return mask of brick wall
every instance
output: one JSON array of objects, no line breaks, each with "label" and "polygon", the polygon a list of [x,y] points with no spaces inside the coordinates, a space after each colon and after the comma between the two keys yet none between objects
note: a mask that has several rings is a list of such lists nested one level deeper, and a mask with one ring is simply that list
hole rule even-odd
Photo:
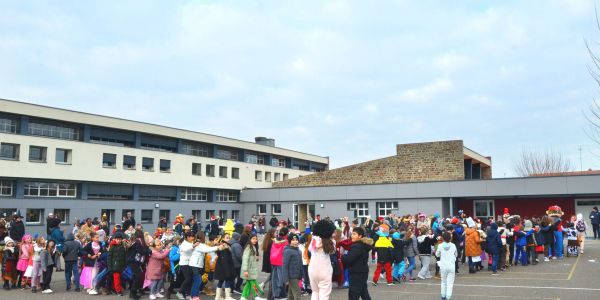
[{"label": "brick wall", "polygon": [[406,144],[397,145],[397,155],[389,157],[304,176],[284,181],[272,183],[274,187],[319,186],[388,183],[411,182],[447,180],[464,180],[464,165],[463,142],[459,140],[448,141]]}]

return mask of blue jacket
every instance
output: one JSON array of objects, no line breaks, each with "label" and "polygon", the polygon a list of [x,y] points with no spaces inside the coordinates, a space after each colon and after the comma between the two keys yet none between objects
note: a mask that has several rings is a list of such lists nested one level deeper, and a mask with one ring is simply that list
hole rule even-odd
[{"label": "blue jacket", "polygon": [[486,247],[487,251],[491,254],[499,254],[501,253],[502,245],[502,241],[499,233],[498,232],[498,226],[496,223],[492,223],[490,227],[487,232]]},{"label": "blue jacket", "polygon": [[65,239],[62,230],[57,226],[52,229],[51,234],[49,238],[49,240],[53,240],[55,242],[57,251],[58,251],[62,253],[64,250],[64,245]]},{"label": "blue jacket", "polygon": [[170,263],[171,271],[173,275],[176,275],[176,267],[178,264],[180,259],[180,255],[179,246],[177,245],[172,245],[172,247],[169,253],[169,259]]},{"label": "blue jacket", "polygon": [[592,211],[589,217],[591,221],[591,224],[600,224],[600,211]]}]

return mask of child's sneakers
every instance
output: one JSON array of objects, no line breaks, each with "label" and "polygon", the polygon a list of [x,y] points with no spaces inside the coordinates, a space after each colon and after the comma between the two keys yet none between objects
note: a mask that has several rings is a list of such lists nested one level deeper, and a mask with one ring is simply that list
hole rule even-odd
[{"label": "child's sneakers", "polygon": [[544,257],[544,262],[549,262],[550,260],[548,257]]},{"label": "child's sneakers", "polygon": [[88,292],[89,295],[98,295],[98,292],[94,289],[90,289]]},{"label": "child's sneakers", "polygon": [[[154,294],[150,294],[149,297],[150,300],[156,300],[157,298]],[[195,299],[193,298],[192,298],[190,299]]]},{"label": "child's sneakers", "polygon": [[373,286],[376,286],[374,287],[378,286],[378,283],[377,282],[373,282]]},{"label": "child's sneakers", "polygon": [[390,286],[394,286],[396,285],[392,282],[390,282],[386,285]]},{"label": "child's sneakers", "polygon": [[50,294],[54,292],[50,289],[46,289],[41,292],[43,294]]}]

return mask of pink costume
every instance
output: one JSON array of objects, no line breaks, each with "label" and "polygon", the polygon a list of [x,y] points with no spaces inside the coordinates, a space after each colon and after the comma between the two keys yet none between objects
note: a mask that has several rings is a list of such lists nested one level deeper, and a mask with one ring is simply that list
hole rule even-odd
[{"label": "pink costume", "polygon": [[313,236],[309,249],[311,256],[310,263],[308,267],[308,271],[312,293],[311,300],[328,300],[332,290],[332,275],[333,271],[329,254],[323,252],[321,238],[317,236]]}]

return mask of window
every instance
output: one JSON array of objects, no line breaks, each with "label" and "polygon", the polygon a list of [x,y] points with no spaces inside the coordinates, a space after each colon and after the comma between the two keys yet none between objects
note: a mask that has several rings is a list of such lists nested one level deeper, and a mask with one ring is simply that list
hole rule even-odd
[{"label": "window", "polygon": [[0,117],[0,132],[9,133],[16,133],[17,129],[17,124],[16,120],[4,117]]},{"label": "window", "polygon": [[201,216],[202,218],[201,210],[192,210],[192,215],[199,223],[202,219]]},{"label": "window", "polygon": [[258,164],[265,164],[264,157],[264,155],[260,154],[247,153],[245,158],[245,162],[249,163]]},{"label": "window", "polygon": [[88,186],[88,199],[98,199],[121,200],[129,200],[133,199],[133,186],[124,184],[99,184],[89,183]]},{"label": "window", "polygon": [[271,172],[265,172],[265,181],[267,182],[271,182]]},{"label": "window", "polygon": [[17,160],[19,160],[19,150],[20,148],[18,144],[5,143],[1,143],[0,146],[0,159]]},{"label": "window", "polygon": [[152,223],[153,211],[154,210],[150,210],[144,209],[141,212],[141,222],[144,223]]},{"label": "window", "polygon": [[142,200],[165,201],[173,201],[176,199],[176,195],[177,191],[175,187],[159,186],[139,186],[139,199]]},{"label": "window", "polygon": [[206,221],[210,221],[212,216],[214,216],[215,212],[214,210],[206,210],[205,213],[205,219]]},{"label": "window", "polygon": [[272,215],[281,215],[281,204],[271,204]]},{"label": "window", "polygon": [[116,168],[116,154],[104,153],[103,156],[103,167],[106,168]]},{"label": "window", "polygon": [[260,215],[266,215],[267,213],[267,205],[265,204],[258,204],[257,207],[257,214]]},{"label": "window", "polygon": [[284,181],[289,179],[289,175],[287,174],[283,174],[283,179]]},{"label": "window", "polygon": [[30,146],[29,149],[29,161],[34,162],[46,162],[46,157],[47,149],[46,147],[36,146]]},{"label": "window", "polygon": [[262,171],[255,171],[255,180],[258,181],[262,181]]},{"label": "window", "polygon": [[216,153],[216,158],[230,160],[239,160],[238,151],[234,149],[223,148],[219,148]]},{"label": "window", "polygon": [[279,173],[274,173],[274,181],[280,181],[281,179],[281,174]]},{"label": "window", "polygon": [[379,217],[384,217],[392,213],[392,210],[397,210],[398,208],[398,202],[377,202],[376,204],[377,208],[377,212]]},{"label": "window", "polygon": [[219,210],[219,216],[221,221],[227,220],[228,218],[228,211],[226,210]]},{"label": "window", "polygon": [[109,145],[113,146],[126,147],[135,147],[136,135],[134,132],[128,131],[119,130],[108,128],[91,126],[90,131],[90,143]]},{"label": "window", "polygon": [[286,159],[282,158],[273,157],[271,163],[272,166],[285,168],[285,160]]},{"label": "window", "polygon": [[181,194],[181,200],[190,201],[207,201],[208,197],[208,193],[207,190],[200,189],[196,188],[185,188]]},{"label": "window", "polygon": [[170,172],[171,170],[171,162],[172,161],[168,160],[161,159],[160,162],[160,172]]},{"label": "window", "polygon": [[210,177],[214,177],[215,175],[215,166],[213,165],[206,165],[206,176]]},{"label": "window", "polygon": [[238,200],[238,192],[221,191],[217,191],[216,194],[216,198],[217,202],[237,202]]},{"label": "window", "polygon": [[106,216],[107,219],[110,225],[116,223],[117,220],[115,218],[115,209],[102,209],[101,212],[101,216],[107,215]]},{"label": "window", "polygon": [[127,170],[135,170],[136,168],[136,156],[123,155],[123,168]]},{"label": "window", "polygon": [[234,220],[238,220],[239,222],[240,212],[239,210],[232,210],[232,219]]},{"label": "window", "polygon": [[11,216],[17,212],[17,209],[5,208],[0,208],[0,218],[7,218]]},{"label": "window", "polygon": [[231,177],[235,179],[239,179],[239,168],[232,168],[231,173]]},{"label": "window", "polygon": [[369,207],[367,202],[362,202],[358,203],[348,203],[347,206],[348,210],[354,212],[354,218],[361,218],[361,220],[365,218],[369,215]]},{"label": "window", "polygon": [[69,224],[70,216],[70,209],[54,209],[54,211],[53,213],[55,217],[60,219],[61,220],[61,224]]},{"label": "window", "polygon": [[24,196],[29,197],[64,197],[75,198],[76,196],[77,188],[75,183],[63,183],[41,182],[24,182]]},{"label": "window", "polygon": [[223,166],[220,166],[219,169],[219,177],[223,178],[227,178],[227,167]]},{"label": "window", "polygon": [[42,224],[42,218],[44,214],[44,210],[42,209],[27,209],[26,212],[26,223],[31,224]]},{"label": "window", "polygon": [[134,219],[135,217],[135,210],[133,209],[123,209],[122,212],[122,216],[120,217],[125,218],[127,217],[127,213],[131,213],[131,215]]},{"label": "window", "polygon": [[79,140],[79,129],[75,128],[67,127],[63,125],[52,125],[33,122],[30,121],[29,124],[28,131],[30,135],[44,136],[62,139],[75,140]]},{"label": "window", "polygon": [[192,163],[192,173],[193,175],[197,175],[200,176],[201,174],[201,164],[199,163]]},{"label": "window", "polygon": [[154,158],[143,157],[142,162],[142,170],[145,171],[153,172],[154,170]]},{"label": "window", "polygon": [[495,213],[494,212],[494,200],[474,200],[473,203],[474,212],[474,217],[479,219],[486,220],[491,217],[494,217]]},{"label": "window", "polygon": [[210,157],[210,146],[205,144],[195,144],[184,142],[182,146],[182,152],[185,154],[193,155],[197,156]]},{"label": "window", "polygon": [[13,194],[13,186],[14,182],[9,180],[0,180],[0,196],[12,196]]},{"label": "window", "polygon": [[165,137],[143,134],[142,133],[140,144],[142,149],[144,149],[165,152],[170,152],[177,153],[177,140],[174,138]]},{"label": "window", "polygon": [[64,149],[58,148],[56,149],[55,162],[55,163],[60,164],[71,164],[72,160],[72,150],[68,149]]}]

